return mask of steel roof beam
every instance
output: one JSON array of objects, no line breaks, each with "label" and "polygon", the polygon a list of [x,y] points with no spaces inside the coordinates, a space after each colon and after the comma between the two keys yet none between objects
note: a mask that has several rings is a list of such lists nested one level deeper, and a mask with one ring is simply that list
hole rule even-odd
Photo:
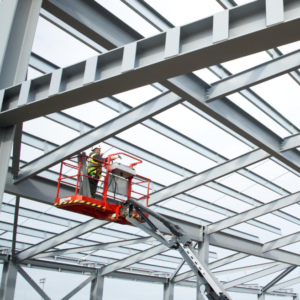
[{"label": "steel roof beam", "polygon": [[18,266],[18,271],[22,276],[31,286],[42,298],[43,299],[47,300],[51,300],[51,299],[39,286],[27,273],[21,266]]},{"label": "steel roof beam", "polygon": [[[3,101],[1,117],[1,126],[10,126],[13,110],[19,116],[20,122],[56,111],[61,110],[91,101],[97,98],[101,98],[147,84],[213,65],[225,61],[257,52],[269,48],[273,45],[284,44],[298,40],[298,36],[294,33],[300,22],[300,18],[295,18],[299,9],[297,1],[291,1],[286,4],[285,8],[288,12],[284,23],[270,27],[265,27],[265,1],[258,0],[230,10],[230,39],[216,44],[212,43],[212,17],[207,18],[181,27],[181,35],[176,42],[181,44],[181,54],[166,60],[164,56],[172,45],[164,42],[169,33],[162,33],[115,50],[110,51],[99,56],[88,59],[85,72],[85,62],[74,65],[53,73],[52,80],[50,74],[22,84],[22,88],[19,86],[6,90]],[[206,35],[207,29],[210,35],[203,40],[202,35]],[[190,41],[189,35],[193,35],[196,40]],[[253,27],[253,19],[256,19],[257,27]],[[240,47],[246,43],[252,47]],[[26,104],[16,109],[12,109],[21,104]],[[127,53],[132,57],[132,61],[127,57]],[[51,108],[46,104],[51,101]],[[176,63],[176,68],[172,68],[173,64]],[[237,14],[243,18],[236,18]],[[296,65],[291,69],[297,69]],[[239,51],[232,51],[239,48]],[[249,14],[250,10],[254,14]],[[289,71],[288,67],[285,72]]]},{"label": "steel roof beam", "polygon": [[86,222],[76,227],[66,231],[51,238],[45,241],[43,241],[15,255],[15,263],[18,263],[22,261],[30,258],[38,254],[48,250],[54,247],[69,241],[79,236],[98,228],[104,226],[109,222],[102,221],[95,219]]},{"label": "steel roof beam", "polygon": [[162,245],[159,245],[143,251],[134,255],[118,261],[109,265],[103,267],[99,270],[99,274],[102,276],[106,275],[110,273],[118,270],[124,268],[133,264],[149,258],[166,251],[170,249],[164,245],[160,244]]},{"label": "steel roof beam", "polygon": [[296,277],[296,278],[289,280],[283,282],[273,286],[268,290],[269,293],[291,286],[295,285],[299,283],[300,283],[300,277]]},{"label": "steel roof beam", "polygon": [[[138,40],[144,37],[138,33],[125,23],[120,20],[107,10],[101,6],[94,0],[87,0],[83,1],[79,0],[48,0],[43,2],[42,8],[44,9],[56,17],[62,20],[71,27],[77,30],[96,43],[110,50],[116,47],[132,42],[132,40]],[[110,29],[109,31],[105,30],[108,23]],[[80,11],[80,18],[78,18],[78,14]]]},{"label": "steel roof beam", "polygon": [[[141,123],[141,124],[151,129],[196,152],[213,161],[219,163],[227,161],[228,159],[180,133],[160,122],[154,119],[149,119]],[[54,113],[45,117],[64,125],[79,132],[80,124],[83,125],[83,131],[86,132],[95,128],[94,127],[75,118],[62,113]],[[273,183],[268,181],[249,170],[240,170],[238,173],[256,182],[261,185],[265,186],[277,193],[285,195],[289,195],[290,193]],[[97,101],[114,111],[119,112],[119,107],[120,103],[125,112],[133,108],[125,103],[118,100],[113,97],[107,97]],[[40,70],[41,72],[46,73],[51,67],[53,71],[58,68],[51,63],[39,58],[36,54],[32,53],[32,67]],[[120,142],[118,138],[113,137],[105,141],[107,142],[113,141],[111,145],[118,148],[120,144],[127,143],[124,141]],[[154,162],[156,156],[150,153],[148,154],[144,150],[144,154],[141,158],[149,161],[150,162]],[[191,110],[190,103],[186,102],[181,103]],[[185,170],[188,176],[196,174],[186,169]],[[179,175],[182,175],[182,167],[180,166],[177,171]],[[211,121],[214,119],[208,118],[203,112],[201,116]],[[202,112],[194,107],[193,111],[197,114]],[[133,150],[141,149],[136,146],[131,146]],[[150,155],[152,156],[149,160],[146,158]],[[166,165],[161,163],[157,165],[162,166]],[[138,155],[136,150],[134,155]],[[226,191],[230,190],[227,186]],[[46,68],[49,64],[50,68]],[[218,188],[220,185],[214,186]],[[242,193],[234,193],[240,195]],[[129,143],[127,148],[130,147]],[[224,129],[224,126],[220,128]]]},{"label": "steel roof beam", "polygon": [[[174,172],[178,169],[178,171],[182,171],[183,167],[173,164],[175,168],[172,167],[172,163],[161,157],[157,156],[118,138],[113,137],[105,141],[105,143],[109,144],[123,151],[129,152],[131,154],[139,157],[152,163],[164,168],[169,171]],[[236,214],[235,212],[216,205],[195,197],[185,194],[181,194],[177,199],[190,203],[227,216],[231,216]],[[261,205],[262,202],[253,199],[215,182],[207,183],[207,186],[252,205]],[[22,138],[22,142],[28,145],[43,151],[45,141],[32,135],[23,132]],[[249,224],[272,232],[277,234],[281,234],[281,230],[275,227],[253,219]],[[295,218],[293,220],[291,216],[282,214],[287,220],[296,222],[296,224],[300,224],[300,220]],[[47,141],[47,144],[51,151],[58,146]],[[185,169],[188,174],[188,176],[195,175],[195,173]],[[165,186],[155,183],[160,189],[165,187]],[[281,211],[277,214],[281,216]],[[182,174],[176,173],[180,176]],[[158,161],[155,161],[157,157]]]},{"label": "steel roof beam", "polygon": [[291,266],[288,268],[279,275],[265,286],[264,288],[263,286],[262,293],[263,293],[267,292],[269,289],[282,279],[294,270],[295,270],[297,266]]},{"label": "steel roof beam", "polygon": [[18,177],[18,183],[54,165],[73,155],[75,155],[88,147],[92,146],[98,142],[104,141],[109,138],[141,122],[146,119],[174,106],[183,101],[181,98],[174,94],[168,92],[154,98],[139,106],[105,123],[95,128],[94,130],[84,134],[59,147],[43,156],[32,161],[23,167]]},{"label": "steel roof beam", "polygon": [[238,285],[264,277],[282,270],[287,268],[290,266],[286,264],[279,264],[279,265],[268,268],[261,271],[256,272],[237,279],[233,280],[229,282],[224,283],[224,288],[227,289]]},{"label": "steel roof beam", "polygon": [[[215,0],[225,9],[230,9],[237,6],[239,5],[233,0]],[[276,48],[265,51],[273,58],[276,58],[282,55],[283,55],[279,49],[275,47]],[[300,75],[298,70],[296,70],[289,73],[289,74],[299,85],[300,83]]]},{"label": "steel roof beam", "polygon": [[262,150],[258,149],[248,153],[212,168],[202,172],[189,178],[175,183],[157,192],[151,194],[149,201],[149,206],[156,204],[165,200],[173,197],[204,184],[238,170],[265,159],[269,157],[269,154]]},{"label": "steel roof beam", "polygon": [[[160,31],[166,31],[171,28],[174,28],[175,26],[169,22],[154,9],[143,0],[122,0],[123,4],[124,3],[146,20]],[[276,122],[288,131],[293,134],[299,132],[299,129],[288,120],[265,101],[254,92],[250,89],[246,89],[239,92],[243,96],[269,116]],[[227,69],[220,65],[215,65],[215,66],[207,68],[212,72],[221,79],[225,78],[232,75]],[[232,8],[238,5],[232,0],[225,0],[221,1],[217,1],[225,8]]]},{"label": "steel roof beam", "polygon": [[219,221],[208,226],[208,234],[212,234],[212,233],[226,229],[244,222],[261,216],[277,210],[291,205],[300,202],[300,192],[298,192],[271,202],[241,213],[235,216]]},{"label": "steel roof beam", "polygon": [[300,241],[300,232],[297,232],[290,235],[282,237],[278,239],[270,241],[264,244],[263,249],[263,251],[264,253],[269,251],[283,247],[297,242]]}]

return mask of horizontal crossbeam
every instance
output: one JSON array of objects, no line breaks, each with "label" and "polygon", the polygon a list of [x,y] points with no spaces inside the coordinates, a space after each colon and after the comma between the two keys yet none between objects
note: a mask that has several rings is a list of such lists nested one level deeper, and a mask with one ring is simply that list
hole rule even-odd
[{"label": "horizontal crossbeam", "polygon": [[208,234],[211,234],[239,224],[244,222],[261,216],[296,203],[300,202],[300,192],[288,196],[277,200],[276,200],[252,209],[241,213],[237,215],[218,222],[212,224],[208,226]]}]

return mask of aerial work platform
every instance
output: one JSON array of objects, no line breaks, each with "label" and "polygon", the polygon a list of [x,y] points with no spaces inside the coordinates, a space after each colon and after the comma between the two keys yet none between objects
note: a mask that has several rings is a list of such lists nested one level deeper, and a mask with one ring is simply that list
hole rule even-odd
[{"label": "aerial work platform", "polygon": [[[96,180],[86,174],[86,163],[89,157],[83,154],[76,157],[70,158],[68,162],[62,162],[58,183],[57,193],[55,201],[55,207],[89,216],[97,219],[136,226],[153,237],[158,241],[171,249],[178,250],[180,254],[187,263],[197,278],[200,285],[200,291],[204,299],[213,300],[229,300],[231,299],[220,282],[215,277],[206,264],[199,256],[194,249],[192,240],[189,237],[179,226],[173,223],[165,217],[155,212],[148,207],[150,183],[150,179],[137,175],[134,166],[143,162],[142,161],[125,153],[117,153],[108,156],[102,165],[102,177],[98,180],[99,188],[93,198],[90,193],[89,179]],[[75,187],[75,195],[60,197],[60,183],[68,184]],[[117,155],[122,155],[134,161],[129,166],[122,164],[115,163],[111,164],[111,158]],[[168,232],[165,236],[153,222],[161,222]],[[67,167],[75,173],[67,177],[63,172],[64,167]]]},{"label": "aerial work platform", "polygon": [[[54,204],[58,208],[78,213],[98,219],[123,224],[132,225],[123,216],[119,214],[119,210],[123,203],[133,197],[138,201],[142,201],[148,207],[150,184],[150,179],[144,177],[136,174],[134,166],[143,162],[142,161],[125,153],[115,153],[108,156],[102,163],[102,175],[100,179],[89,177],[86,170],[87,161],[90,157],[84,154],[77,156],[71,158],[67,161],[62,162],[61,165],[56,198]],[[74,194],[66,197],[60,197],[60,183],[67,184],[74,187]],[[127,157],[131,162],[129,166],[118,163],[111,164],[113,156],[120,156]],[[98,189],[95,195],[91,196],[89,180],[94,180],[98,181]],[[73,170],[73,174],[67,176],[64,172],[65,168],[69,168],[68,172]],[[139,221],[141,220],[138,214],[134,214],[134,218]]]}]

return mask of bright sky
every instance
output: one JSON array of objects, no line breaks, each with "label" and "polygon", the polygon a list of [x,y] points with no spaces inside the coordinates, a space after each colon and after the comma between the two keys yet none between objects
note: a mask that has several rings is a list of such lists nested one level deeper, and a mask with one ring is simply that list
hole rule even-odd
[{"label": "bright sky", "polygon": [[[213,124],[210,121],[180,104],[154,117],[159,121],[218,153],[229,160],[252,150],[249,146]],[[183,166],[187,169],[199,173],[218,164],[142,125],[138,125],[119,134],[118,137]],[[86,59],[98,53],[40,17],[33,47],[34,52],[60,67],[64,67]],[[284,75],[253,87],[255,92],[294,124],[300,128],[299,111],[300,107],[299,94],[299,85],[288,75]],[[147,0],[145,1],[176,26],[192,22],[223,10],[216,0]],[[104,292],[104,300],[123,300],[148,299],[162,299],[162,285],[107,279]],[[45,290],[52,299],[59,299],[85,280],[87,276],[25,268],[29,275],[38,282],[40,278],[46,277]],[[62,144],[78,136],[78,132],[45,118],[40,118],[24,123],[23,130],[57,144]],[[300,181],[299,174],[293,174],[270,159],[248,168],[291,193],[299,191]],[[236,173],[217,180],[220,183],[261,202],[266,203],[282,197],[268,188],[255,183]],[[146,37],[157,34],[157,30],[135,13],[119,0],[95,0]],[[69,109],[64,112],[96,127],[119,114],[95,101],[87,104]],[[202,186],[187,193],[238,213],[252,208],[253,206],[206,186]],[[183,214],[187,217],[194,217],[211,222],[218,221],[226,216],[171,198],[160,205]],[[283,138],[291,134],[239,94],[234,94],[228,98]],[[164,185],[170,185],[184,178],[145,161],[138,169],[138,173]],[[151,86],[147,86],[113,96],[134,107],[160,94],[158,90]],[[225,63],[224,67],[234,74],[270,60],[270,56],[266,52],[262,52]],[[87,217],[59,211],[53,207],[23,199],[20,206],[76,221],[87,221]],[[274,215],[269,214],[257,219],[281,229],[283,236],[300,230],[299,226],[284,220]],[[67,229],[68,224],[54,226],[42,221],[31,220],[21,215],[18,224],[54,233],[58,233]],[[248,224],[235,225],[235,229],[257,236],[262,243],[281,237]],[[16,299],[28,299],[32,300],[40,298],[21,276],[18,276]],[[41,151],[22,144],[21,160],[29,161],[43,154]],[[175,293],[175,300],[183,299],[195,299],[195,290],[191,288],[177,287]],[[268,261],[260,258],[251,257],[229,265],[225,269],[262,263]],[[194,73],[208,83],[212,83],[220,79],[205,68]],[[107,228],[125,233],[142,234],[136,228],[111,224]],[[101,242],[116,240],[103,233],[84,236],[88,241]],[[230,281],[261,269],[217,276],[221,280]],[[36,243],[44,239],[18,234],[18,243]],[[100,257],[120,258],[125,255],[111,251],[97,251]],[[296,204],[282,210],[296,217],[300,216],[300,206]],[[299,42],[279,47],[284,54],[299,49]],[[254,300],[257,296],[251,295],[231,293],[233,300]],[[234,252],[210,246],[210,251],[217,253],[219,259]],[[89,285],[71,299],[89,299]],[[265,285],[278,274],[274,274],[249,283]],[[13,223],[13,215],[1,211],[1,222]],[[155,263],[163,268],[174,267],[174,263],[161,262],[151,259],[148,263]],[[299,254],[300,242],[283,248]],[[29,68],[28,79],[40,76],[39,72]],[[104,152],[113,153],[119,150],[103,144]],[[299,270],[297,269],[285,278],[285,280],[300,276]],[[5,195],[4,203],[14,204],[14,198],[10,195]],[[1,238],[11,240],[11,233],[0,231]],[[240,5],[250,2],[246,0],[235,0]],[[131,249],[142,249],[144,245],[136,245]],[[294,290],[300,293],[300,285],[295,285]],[[72,255],[75,261],[83,256]],[[70,247],[75,245],[71,243],[61,247]],[[271,296],[266,300],[279,299]],[[59,170],[56,165],[53,170]]]}]

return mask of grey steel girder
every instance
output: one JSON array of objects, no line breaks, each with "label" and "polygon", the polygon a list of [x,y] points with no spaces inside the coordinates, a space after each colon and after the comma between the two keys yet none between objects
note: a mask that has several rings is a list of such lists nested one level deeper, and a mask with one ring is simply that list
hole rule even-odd
[{"label": "grey steel girder", "polygon": [[288,268],[280,274],[265,286],[263,287],[262,292],[263,293],[267,292],[269,289],[282,279],[294,270],[296,269],[296,266],[291,266]]},{"label": "grey steel girder", "polygon": [[300,277],[295,277],[297,278],[294,278],[290,280],[285,281],[271,287],[268,291],[269,293],[278,290],[291,286],[295,285],[299,283],[300,283]]},{"label": "grey steel girder", "polygon": [[90,300],[101,300],[103,299],[104,285],[105,278],[103,277],[99,274],[99,270],[97,270],[96,277],[92,280],[91,284],[90,295]]},{"label": "grey steel girder", "polygon": [[86,222],[76,227],[66,231],[51,238],[27,249],[15,255],[15,263],[18,263],[26,259],[33,257],[33,256],[52,248],[68,241],[86,233],[93,230],[103,226],[109,222],[102,221],[95,219]]},{"label": "grey steel girder", "polygon": [[70,299],[76,294],[83,288],[87,285],[92,281],[94,280],[96,276],[94,275],[92,275],[90,276],[74,289],[61,299],[64,300],[68,300]]},{"label": "grey steel girder", "polygon": [[274,249],[277,249],[297,242],[300,241],[300,232],[296,232],[287,236],[282,237],[278,239],[270,241],[264,244],[263,249],[263,251],[264,253],[270,251]]},{"label": "grey steel girder", "polygon": [[33,257],[38,258],[53,256],[53,257],[57,256],[70,254],[75,253],[91,251],[96,250],[102,250],[111,248],[142,243],[149,242],[155,240],[151,237],[147,237],[145,238],[141,238],[129,240],[120,241],[108,243],[95,244],[95,245],[72,248],[60,250],[54,250],[46,252],[41,253]]},{"label": "grey steel girder", "polygon": [[246,167],[250,165],[265,159],[269,157],[269,154],[262,150],[258,149],[248,153],[229,161],[207,170],[200,173],[189,178],[176,183],[156,192],[151,194],[149,201],[149,206],[153,205],[175,196],[216,179],[217,179],[235,171]]},{"label": "grey steel girder", "polygon": [[208,226],[208,235],[218,231],[237,225],[248,220],[256,218],[269,213],[276,210],[289,206],[296,203],[300,202],[300,192],[287,196],[252,209],[241,213],[237,215],[218,222],[212,224]]},{"label": "grey steel girder", "polygon": [[[104,142],[121,150],[141,158],[164,168],[169,171],[174,172],[178,171],[182,172],[183,167],[175,164],[160,157],[131,144],[116,137],[112,137]],[[232,216],[236,214],[235,212],[205,201],[186,194],[184,195],[180,195],[177,199],[190,203],[227,216]],[[243,201],[252,205],[255,200],[255,205],[260,205],[262,203],[231,189],[215,182],[209,182],[207,186]],[[22,142],[28,145],[36,148],[40,150],[44,150],[45,141],[32,135],[23,132],[22,138]],[[281,230],[275,227],[256,220],[250,220],[249,224],[272,232],[277,234],[281,234]],[[300,220],[280,212],[276,215],[281,215],[290,221],[293,220],[296,224],[300,224]],[[49,150],[54,149],[59,146],[47,141],[46,140]],[[189,176],[197,174],[185,169]],[[159,186],[159,189],[166,187],[155,182],[155,186]]]},{"label": "grey steel girder", "polygon": [[[194,151],[215,162],[219,163],[227,161],[228,159],[180,133],[158,121],[154,119],[148,119],[141,123],[143,125],[153,130]],[[46,117],[54,121],[64,125],[74,130],[79,131],[80,125],[83,124],[84,132],[95,129],[94,127],[75,118],[62,113],[54,113],[47,116]],[[289,195],[290,193],[273,183],[265,180],[265,179],[254,173],[249,170],[240,170],[238,173],[266,187],[279,194]],[[39,58],[36,54],[32,53],[32,67],[39,70],[43,73],[51,72],[57,69],[58,67],[47,61]],[[124,112],[128,111],[133,108],[125,103],[113,97],[107,97],[97,101],[114,111],[119,112],[119,106],[121,103]],[[105,141],[110,145],[120,149],[120,145],[126,143],[125,141],[119,142],[118,138],[113,137]],[[150,162],[155,163],[155,156],[151,153],[148,154],[144,149],[144,154],[141,158]],[[217,126],[220,126],[216,122],[194,107],[193,112],[198,113],[203,117]],[[188,177],[196,174],[189,170],[185,169]],[[188,108],[193,109],[188,102],[181,103]],[[182,166],[179,166],[177,173],[182,176]],[[164,167],[161,162],[157,164]],[[137,151],[135,151],[132,155],[136,155]],[[224,130],[224,126],[219,127]],[[125,151],[129,151],[127,146]],[[177,168],[172,168],[173,172]],[[135,146],[134,150],[139,148]],[[147,158],[151,155],[150,159]],[[284,118],[282,115],[280,118]],[[132,149],[133,146],[129,147]]]},{"label": "grey steel girder", "polygon": [[[239,5],[233,0],[215,0],[225,9],[229,9]],[[272,58],[276,58],[282,55],[281,51],[277,48],[275,48],[267,51],[266,51]],[[299,72],[300,71],[296,70],[289,73],[289,74],[299,85],[300,81],[300,77]],[[275,2],[273,1],[269,1],[270,3]]]},{"label": "grey steel girder", "polygon": [[286,264],[279,264],[279,265],[268,268],[261,271],[256,272],[237,279],[233,280],[229,282],[224,283],[224,288],[226,289],[251,281],[277,272],[287,268],[290,266]]},{"label": "grey steel girder", "polygon": [[9,300],[14,299],[15,289],[17,277],[17,266],[16,266],[10,261],[5,261],[3,264],[3,268],[1,281],[0,292],[0,299],[3,300]]},{"label": "grey steel girder", "polygon": [[[52,195],[56,194],[57,186],[57,173],[49,171],[45,171],[46,178],[44,178],[37,176],[27,180],[23,182],[18,185],[13,184],[12,177],[8,175],[7,179],[6,192],[11,194],[38,201],[53,205],[53,199]],[[176,217],[176,222],[180,222],[182,219],[185,223],[181,225],[184,229],[189,232],[193,239],[198,240],[199,236],[199,229],[194,229],[187,224],[191,223],[200,224],[200,219],[193,217],[168,209],[162,207],[156,206],[156,210],[170,218],[171,214],[175,219]],[[259,239],[252,235],[235,230],[229,229],[228,228],[227,233],[233,234],[240,237],[245,238],[256,241]],[[69,186],[65,185],[61,185],[60,189],[62,196],[67,196],[73,193],[74,189]],[[205,221],[205,224],[210,224],[210,222]],[[50,181],[48,178],[50,174]],[[165,229],[161,229],[162,232]],[[7,173],[11,174],[10,171]]]},{"label": "grey steel girder", "polygon": [[[213,16],[181,27],[181,34],[173,45],[170,40],[171,32],[178,29],[174,28],[168,31],[112,51],[105,53],[98,57],[93,57],[84,62],[56,71],[52,76],[49,74],[6,90],[4,96],[0,124],[7,127],[11,122],[12,113],[16,113],[22,122],[35,117],[74,106],[140,86],[189,72],[222,62],[270,48],[274,45],[284,44],[298,40],[298,36],[295,32],[299,25],[300,19],[296,17],[299,11],[298,1],[289,1],[285,6],[285,22],[271,27],[266,27],[265,20],[265,0],[258,0],[230,10],[230,39],[216,44],[211,43],[216,30],[212,30],[212,24]],[[166,59],[164,54],[180,45],[181,52],[176,56]],[[246,42],[250,47],[238,47]],[[176,68],[169,67],[176,63]],[[51,101],[51,108],[46,103]],[[255,19],[256,26],[252,26]],[[18,105],[23,105],[15,110]],[[294,64],[293,69],[298,68]],[[249,14],[250,10],[254,14]]]},{"label": "grey steel girder", "polygon": [[141,252],[123,259],[111,264],[107,265],[103,267],[99,270],[99,274],[102,276],[106,275],[110,273],[126,267],[131,265],[135,263],[146,259],[166,251],[170,249],[164,245],[159,245],[146,250],[142,251]]},{"label": "grey steel girder", "polygon": [[[160,31],[166,31],[171,28],[174,28],[175,26],[169,22],[155,10],[149,5],[145,1],[137,0],[120,0],[124,3],[155,27]],[[288,131],[293,134],[299,132],[299,129],[288,120],[265,101],[254,92],[250,89],[239,91],[239,93],[243,96],[272,118],[276,122]],[[227,69],[220,65],[216,65],[208,68],[208,69],[221,79],[228,77],[232,75]],[[228,0],[226,4],[224,1],[223,7],[227,5],[227,8],[232,8],[237,5],[233,1],[232,5]],[[293,71],[290,75],[294,78],[297,71]],[[282,56],[282,54],[277,48],[273,51],[277,51],[281,54],[276,56],[277,57]],[[275,58],[273,54],[271,58]]]},{"label": "grey steel girder", "polygon": [[47,153],[43,156],[32,161],[22,168],[17,179],[18,183],[48,168],[65,159],[70,157],[91,146],[99,142],[104,141],[109,138],[141,122],[146,119],[163,111],[183,101],[181,98],[171,93],[167,92],[154,98],[139,106],[105,123],[97,127],[92,131],[86,133],[76,138],[52,151]]},{"label": "grey steel girder", "polygon": [[42,298],[43,299],[47,300],[51,300],[51,299],[39,286],[27,273],[19,264],[18,266],[18,271],[22,276],[35,290]]}]

